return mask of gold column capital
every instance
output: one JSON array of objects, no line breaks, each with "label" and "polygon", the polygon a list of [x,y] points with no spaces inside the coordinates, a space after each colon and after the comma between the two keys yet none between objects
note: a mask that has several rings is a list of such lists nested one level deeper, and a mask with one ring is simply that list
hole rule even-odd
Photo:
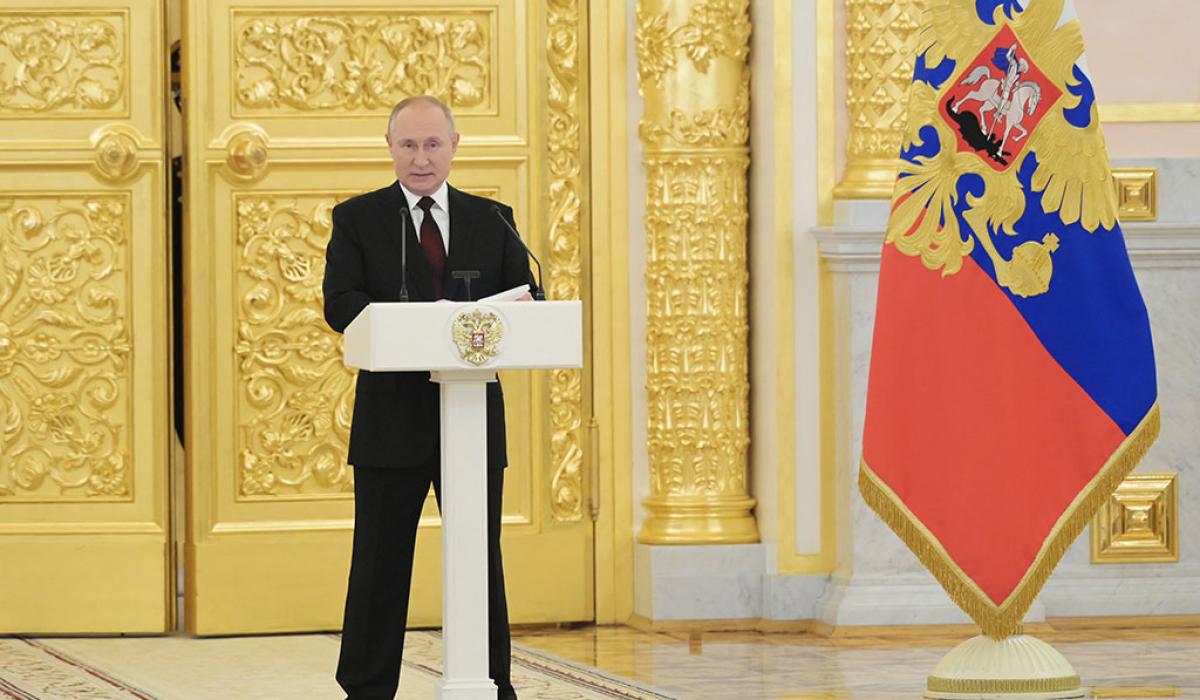
[{"label": "gold column capital", "polygon": [[638,59],[639,91],[644,100],[645,110],[639,132],[647,153],[673,148],[736,147],[748,155],[749,117],[749,67],[746,61],[750,38],[749,0],[639,0],[635,10],[635,40]]},{"label": "gold column capital", "polygon": [[639,128],[646,171],[648,440],[652,494],[644,504],[649,512],[637,540],[657,544],[739,543],[759,541],[746,484],[749,399],[748,359],[747,174],[749,163],[749,0],[640,0],[636,5],[635,32],[639,85],[646,109]]}]

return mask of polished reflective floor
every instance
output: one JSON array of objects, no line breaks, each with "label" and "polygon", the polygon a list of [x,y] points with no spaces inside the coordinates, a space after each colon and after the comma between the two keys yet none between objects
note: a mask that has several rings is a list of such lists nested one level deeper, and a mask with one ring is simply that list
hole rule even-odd
[{"label": "polished reflective floor", "polygon": [[[647,632],[627,627],[576,627],[515,629],[513,679],[522,700],[913,700],[921,697],[927,676],[944,653],[971,634],[961,629],[886,630],[874,635],[822,637],[816,634]],[[235,699],[340,700],[343,696],[333,679],[340,639],[332,634],[197,639],[183,635],[131,638],[0,638],[0,700],[220,700]],[[1112,631],[1066,631],[1049,628],[1029,631],[1061,651],[1074,665],[1093,698],[1174,697],[1200,699],[1200,628],[1153,629],[1150,617],[1142,627]],[[441,668],[441,638],[436,632],[411,632],[406,641],[405,665],[398,700],[424,700],[435,697]]]},{"label": "polished reflective floor", "polygon": [[[808,634],[796,634],[648,632],[622,627],[588,627],[572,630],[527,631],[516,638],[519,643],[631,679],[672,697],[700,700],[908,700],[920,697],[927,677],[943,654],[968,637],[960,632],[912,633],[831,638]],[[1131,629],[1115,631],[1074,631],[1030,630],[1064,654],[1077,670],[1091,697],[1174,697],[1200,699],[1200,629]]]}]

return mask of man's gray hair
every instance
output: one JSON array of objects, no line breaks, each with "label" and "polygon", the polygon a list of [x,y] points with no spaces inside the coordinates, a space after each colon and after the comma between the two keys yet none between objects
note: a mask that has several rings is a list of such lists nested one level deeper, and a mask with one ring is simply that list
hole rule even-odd
[{"label": "man's gray hair", "polygon": [[431,95],[416,95],[405,98],[395,105],[392,110],[388,122],[388,134],[392,132],[396,116],[403,110],[411,105],[420,103],[432,105],[437,107],[442,111],[446,118],[449,125],[451,134],[457,133],[454,116],[451,110],[446,104],[436,97]]}]

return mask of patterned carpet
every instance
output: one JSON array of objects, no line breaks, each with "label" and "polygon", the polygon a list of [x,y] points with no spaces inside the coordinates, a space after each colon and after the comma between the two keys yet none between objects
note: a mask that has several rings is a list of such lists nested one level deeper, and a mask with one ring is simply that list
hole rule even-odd
[{"label": "patterned carpet", "polygon": [[[0,700],[227,700],[245,698],[259,700],[335,700],[343,697],[333,678],[339,642],[335,635],[290,635],[286,636],[197,639],[183,636],[123,638],[0,638]],[[647,687],[516,643],[513,652],[513,681],[522,700],[669,700],[673,697]],[[408,634],[399,700],[426,700],[433,698],[441,667],[441,638],[437,632],[415,631]]]},{"label": "patterned carpet", "polygon": [[[515,631],[513,679],[522,700],[910,700],[921,697],[928,673],[951,647],[971,635],[958,629],[828,638],[806,633],[713,632],[701,634],[644,631],[622,626],[584,626],[563,628],[532,628]],[[343,698],[333,678],[340,640],[332,634],[197,639],[184,636],[127,638],[0,638],[0,700],[127,700],[131,698],[166,700],[250,699],[337,700]],[[1173,697],[1200,700],[1200,628],[1155,627],[1151,619],[1142,628],[1040,630],[1038,635],[1068,657],[1094,698]],[[409,635],[399,699],[431,700],[439,677],[441,640],[435,632],[414,632]]]}]

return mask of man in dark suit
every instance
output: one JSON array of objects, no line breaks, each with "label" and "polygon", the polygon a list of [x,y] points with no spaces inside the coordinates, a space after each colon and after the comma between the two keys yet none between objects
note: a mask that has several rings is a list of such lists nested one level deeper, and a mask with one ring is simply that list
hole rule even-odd
[{"label": "man in dark suit", "polygon": [[[527,256],[500,217],[513,225],[512,208],[452,188],[445,182],[459,141],[451,111],[435,97],[422,96],[405,99],[393,109],[386,137],[398,182],[335,206],[323,287],[326,319],[332,329],[341,333],[368,303],[399,301],[401,285],[401,210],[407,211],[407,285],[410,301],[467,300],[467,285],[451,272],[471,269],[480,275],[469,284],[474,299],[531,282]],[[416,536],[421,509],[431,483],[440,504],[439,387],[431,382],[429,373],[374,373],[359,371],[348,457],[355,476],[355,524],[352,558],[337,679],[351,700],[391,700],[398,689]],[[498,382],[487,386],[489,593],[489,673],[499,689],[498,700],[516,699],[510,679],[510,641],[500,545],[503,474],[507,463],[502,393]]]}]

